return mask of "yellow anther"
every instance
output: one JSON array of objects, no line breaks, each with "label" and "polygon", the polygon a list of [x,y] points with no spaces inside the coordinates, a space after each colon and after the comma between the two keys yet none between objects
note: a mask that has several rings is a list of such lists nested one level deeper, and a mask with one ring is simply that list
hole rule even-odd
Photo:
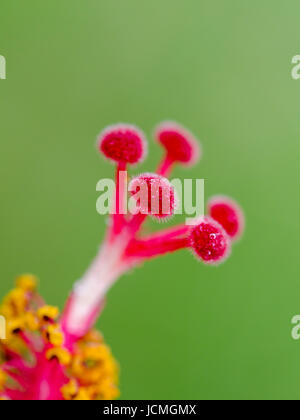
[{"label": "yellow anther", "polygon": [[60,329],[58,325],[56,325],[50,324],[46,329],[44,333],[46,340],[56,347],[62,346],[64,338],[63,334]]},{"label": "yellow anther", "polygon": [[59,311],[57,307],[45,305],[45,306],[39,308],[37,311],[38,318],[42,321],[51,321],[55,320],[58,316],[59,315]]},{"label": "yellow anther", "polygon": [[[24,357],[24,361],[29,361],[31,352],[31,345],[42,343],[47,349],[50,343],[53,347],[46,351],[45,357],[50,361],[54,360],[67,367],[66,374],[70,375],[68,383],[61,388],[62,397],[66,400],[87,400],[104,399],[109,400],[117,398],[120,394],[117,387],[118,379],[118,366],[111,354],[109,347],[105,345],[102,335],[93,330],[76,343],[71,353],[63,347],[64,335],[59,324],[54,323],[59,314],[58,308],[46,305],[35,310],[36,306],[40,299],[37,295],[30,293],[34,291],[36,282],[34,277],[30,275],[25,275],[17,278],[17,287],[8,294],[0,308],[0,314],[6,318],[6,339],[5,346],[11,351],[17,353],[20,357]],[[4,393],[0,399],[5,399],[4,387],[9,386],[11,378],[0,367],[0,393]],[[0,365],[8,360],[0,342]],[[50,367],[56,364],[52,361]],[[35,334],[29,334],[32,330]]]},{"label": "yellow anther", "polygon": [[[101,385],[103,380],[107,379],[108,383],[112,385],[116,385],[118,381],[118,366],[111,354],[109,347],[104,344],[98,343],[85,342],[85,337],[80,343],[72,359],[71,372],[78,379],[82,386],[92,387],[94,393],[103,395],[104,391],[98,388],[95,390],[94,386]],[[113,394],[117,392],[115,386],[110,392]],[[109,390],[112,389],[110,385]]]},{"label": "yellow anther", "polygon": [[107,346],[103,345],[98,345],[96,346],[88,346],[84,348],[83,353],[83,357],[88,361],[93,361],[97,362],[107,358],[110,356],[110,352]]},{"label": "yellow anther", "polygon": [[83,387],[79,388],[77,395],[72,399],[74,400],[91,400],[91,398],[89,394],[88,389],[87,389]]},{"label": "yellow anther", "polygon": [[6,327],[7,331],[7,337],[8,339],[12,337],[13,335],[17,334],[23,330],[25,325],[24,318],[24,317],[20,318],[16,318],[8,320]]},{"label": "yellow anther", "polygon": [[119,390],[112,381],[111,378],[107,377],[109,378],[103,378],[101,382],[98,384],[90,388],[93,388],[93,391],[94,399],[103,400],[113,400],[119,397],[120,393]]},{"label": "yellow anther", "polygon": [[58,360],[60,364],[65,365],[65,366],[70,364],[71,360],[71,354],[65,349],[61,347],[55,347],[50,349],[49,349],[46,354],[46,358],[49,360],[56,359]]},{"label": "yellow anther", "polygon": [[3,389],[6,382],[7,376],[5,372],[1,369],[0,370],[0,392]]},{"label": "yellow anther", "polygon": [[71,400],[77,395],[78,391],[78,387],[77,383],[75,379],[71,379],[68,383],[61,388],[61,390],[63,397],[67,400]]},{"label": "yellow anther", "polygon": [[30,291],[31,292],[35,290],[36,288],[37,282],[37,278],[33,275],[29,274],[25,274],[20,276],[16,279],[16,281],[17,287],[26,291]]},{"label": "yellow anther", "polygon": [[14,289],[4,298],[3,307],[9,309],[12,317],[13,313],[16,316],[24,313],[26,309],[27,301],[27,297],[25,291],[20,288],[15,288],[17,289]]},{"label": "yellow anther", "polygon": [[103,342],[103,337],[101,333],[96,330],[90,330],[83,338],[82,340],[83,344],[90,342],[91,343],[99,343],[99,344]]},{"label": "yellow anther", "polygon": [[90,395],[93,400],[112,400],[118,398],[120,394],[119,390],[113,381],[112,378],[108,377],[106,378],[102,378],[98,383],[91,385],[87,387],[89,391]]},{"label": "yellow anther", "polygon": [[24,321],[25,327],[31,331],[37,331],[39,327],[39,323],[37,318],[33,312],[26,312],[24,316]]},{"label": "yellow anther", "polygon": [[15,311],[11,304],[3,303],[0,307],[0,314],[3,316],[7,319],[11,318],[12,317],[15,315]]}]

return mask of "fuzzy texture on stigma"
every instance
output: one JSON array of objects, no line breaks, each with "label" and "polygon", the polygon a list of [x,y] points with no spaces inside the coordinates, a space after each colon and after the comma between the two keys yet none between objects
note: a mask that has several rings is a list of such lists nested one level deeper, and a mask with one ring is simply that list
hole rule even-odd
[{"label": "fuzzy texture on stigma", "polygon": [[191,165],[195,164],[198,160],[200,156],[200,149],[199,144],[193,135],[189,131],[178,124],[174,122],[163,122],[156,128],[155,133],[155,137],[157,140],[165,149],[169,159],[175,162],[179,162],[185,165]]},{"label": "fuzzy texture on stigma", "polygon": [[18,278],[16,288],[5,298],[0,310],[7,322],[7,339],[0,341],[0,399],[25,400],[82,400],[113,399],[118,396],[118,366],[100,334],[94,331],[93,327],[105,304],[108,291],[123,274],[148,260],[184,249],[190,249],[204,264],[217,264],[225,260],[231,250],[231,241],[241,233],[243,225],[242,213],[235,203],[226,199],[213,199],[209,204],[209,216],[196,221],[194,226],[180,224],[154,233],[143,233],[143,225],[149,215],[164,221],[176,212],[177,199],[174,188],[167,178],[175,164],[190,165],[197,161],[200,149],[191,133],[176,123],[161,123],[156,132],[156,138],[166,151],[155,174],[147,173],[133,179],[130,185],[131,199],[137,212],[132,214],[124,212],[127,197],[127,165],[141,162],[145,155],[146,145],[143,133],[133,125],[121,124],[108,127],[99,135],[98,148],[105,157],[116,163],[115,212],[111,216],[106,235],[97,255],[82,277],[75,283],[60,318],[58,308],[47,305],[36,291],[36,279],[29,274]]},{"label": "fuzzy texture on stigma", "polygon": [[208,211],[210,216],[220,224],[231,238],[235,240],[241,237],[244,229],[244,216],[242,211],[239,205],[233,200],[227,197],[223,196],[216,196],[211,199],[208,204]]},{"label": "fuzzy texture on stigma", "polygon": [[100,135],[98,141],[100,151],[109,159],[118,163],[131,164],[136,164],[142,161],[145,157],[147,149],[147,144],[144,135],[141,130],[132,125],[122,124],[116,124],[105,129]]},{"label": "fuzzy texture on stigma", "polygon": [[171,217],[176,209],[177,201],[175,190],[171,183],[165,178],[153,173],[145,173],[132,179],[129,186],[129,190],[134,198],[136,198],[137,209],[143,214],[149,215],[155,218],[162,219]]},{"label": "fuzzy texture on stigma", "polygon": [[[62,324],[70,336],[79,337],[91,327],[102,310],[108,291],[117,280],[126,272],[150,259],[184,249],[193,249],[194,254],[206,264],[217,264],[224,260],[229,254],[231,244],[229,236],[217,222],[210,220],[210,235],[200,226],[193,227],[182,225],[175,226],[171,229],[163,229],[153,234],[144,235],[143,226],[149,216],[162,220],[167,220],[174,212],[177,202],[174,190],[167,178],[170,174],[175,164],[189,165],[196,162],[200,154],[200,148],[193,135],[177,123],[169,122],[164,122],[157,127],[156,134],[157,141],[163,146],[165,152],[155,174],[147,173],[135,178],[130,182],[129,191],[130,198],[129,203],[130,210],[128,214],[117,210],[126,208],[128,195],[127,184],[120,175],[120,171],[125,171],[127,158],[122,158],[124,163],[120,162],[121,156],[126,156],[127,150],[127,145],[123,138],[115,140],[113,133],[118,132],[118,126],[110,127],[100,135],[100,151],[108,158],[108,152],[101,147],[109,137],[112,141],[113,147],[117,148],[117,156],[110,152],[109,157],[116,161],[116,187],[115,202],[116,214],[111,215],[106,237],[96,257],[89,268],[75,286],[64,311]],[[140,194],[144,185],[146,193]],[[153,184],[155,193],[151,194]],[[164,202],[167,206],[167,210],[164,209]],[[126,180],[131,178],[129,173]],[[138,128],[134,130],[141,132]]]},{"label": "fuzzy texture on stigma", "polygon": [[118,366],[100,334],[92,330],[72,344],[72,348],[66,348],[64,344],[65,338],[58,318],[58,308],[46,305],[36,291],[36,281],[33,275],[23,275],[17,281],[17,286],[5,297],[0,309],[0,313],[5,317],[7,324],[7,338],[0,341],[0,399],[16,400],[109,400],[118,397],[119,393],[117,386],[118,380]]},{"label": "fuzzy texture on stigma", "polygon": [[228,256],[230,252],[230,242],[228,237],[225,231],[218,223],[211,219],[206,217],[198,224],[191,229],[190,237],[190,241],[191,247],[195,254],[195,255],[208,264],[218,264],[224,261]]}]

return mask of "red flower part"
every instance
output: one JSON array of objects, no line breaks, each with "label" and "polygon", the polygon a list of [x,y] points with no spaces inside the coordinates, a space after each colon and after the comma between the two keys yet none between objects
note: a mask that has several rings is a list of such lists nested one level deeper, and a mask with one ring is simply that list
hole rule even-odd
[{"label": "red flower part", "polygon": [[99,149],[107,158],[117,163],[116,174],[116,185],[115,206],[115,210],[111,227],[110,236],[112,241],[121,231],[125,223],[124,213],[125,193],[125,180],[121,173],[122,172],[126,171],[127,164],[135,164],[141,162],[145,157],[147,149],[147,144],[143,132],[135,126],[126,124],[118,124],[108,127],[99,135]]},{"label": "red flower part", "polygon": [[154,258],[161,255],[172,252],[189,247],[190,246],[190,242],[188,234],[192,228],[187,225],[179,225],[172,228],[167,229],[139,239],[133,239],[127,248],[124,255],[124,261],[128,260],[132,262],[138,263],[144,260]]},{"label": "red flower part", "polygon": [[199,258],[204,262],[208,264],[218,264],[222,262],[229,256],[231,247],[230,241],[227,234],[221,226],[216,222],[212,219],[206,217],[197,225],[193,227],[190,236],[190,244],[195,255]]},{"label": "red flower part", "polygon": [[99,135],[99,149],[107,158],[118,163],[127,164],[136,164],[142,161],[146,155],[147,145],[143,132],[133,125],[121,124],[116,124],[108,127]]},{"label": "red flower part", "polygon": [[6,318],[6,338],[0,341],[0,399],[21,400],[85,400],[112,399],[118,396],[117,382],[118,372],[118,366],[111,354],[101,335],[93,330],[85,330],[71,341],[60,322],[58,308],[46,305],[36,290],[36,279],[31,274],[18,277],[16,287],[4,299],[0,307],[0,311]]},{"label": "red flower part", "polygon": [[128,262],[132,261],[135,263],[137,263],[169,253],[173,252],[189,247],[190,242],[186,236],[181,238],[176,238],[168,240],[158,241],[150,241],[142,239],[140,240],[133,240],[130,244],[125,253],[125,261],[128,260]]},{"label": "red flower part", "polygon": [[175,123],[163,123],[157,130],[157,138],[166,150],[166,155],[157,174],[145,173],[133,179],[130,184],[131,198],[136,204],[137,214],[127,217],[122,211],[127,191],[127,164],[139,163],[145,154],[145,141],[140,131],[133,126],[119,125],[104,130],[99,139],[99,147],[106,157],[116,162],[117,185],[115,198],[116,210],[104,241],[95,259],[73,288],[60,319],[57,308],[46,305],[36,291],[35,280],[29,275],[19,277],[16,288],[5,299],[0,311],[8,321],[7,326],[8,341],[0,342],[0,399],[41,399],[45,400],[112,399],[118,396],[117,381],[118,367],[102,338],[92,330],[93,326],[105,303],[107,292],[122,275],[135,266],[149,259],[186,248],[191,249],[197,257],[207,264],[218,264],[229,255],[231,242],[229,236],[236,238],[243,228],[242,212],[234,202],[223,197],[212,199],[209,204],[210,217],[199,219],[196,226],[180,225],[143,237],[140,233],[141,226],[148,215],[161,220],[167,219],[174,214],[177,202],[174,188],[164,176],[177,161],[186,165],[194,163],[199,155],[199,150],[192,135]]},{"label": "red flower part", "polygon": [[174,122],[163,122],[155,129],[155,137],[160,144],[164,147],[166,154],[157,171],[161,175],[167,176],[170,172],[172,167],[176,162],[185,165],[190,166],[196,163],[200,156],[200,149],[199,144],[193,135],[186,129]]},{"label": "red flower part", "polygon": [[229,198],[224,196],[216,196],[211,199],[208,204],[208,211],[210,216],[220,224],[231,238],[235,240],[239,238],[242,234],[244,229],[244,216],[242,211],[240,207],[236,202]]},{"label": "red flower part", "polygon": [[224,261],[230,255],[231,244],[228,236],[224,230],[217,222],[210,218],[206,217],[193,227],[183,225],[157,233],[153,235],[139,239],[133,239],[125,251],[125,260],[131,261],[135,263],[141,262],[145,260],[186,248],[191,248],[196,256],[202,260],[205,264],[218,264]]},{"label": "red flower part", "polygon": [[129,185],[129,190],[133,197],[136,201],[137,209],[142,215],[149,215],[155,218],[160,219],[170,218],[174,213],[177,204],[177,200],[175,190],[171,183],[165,178],[159,175],[151,173],[145,173],[132,179]]}]

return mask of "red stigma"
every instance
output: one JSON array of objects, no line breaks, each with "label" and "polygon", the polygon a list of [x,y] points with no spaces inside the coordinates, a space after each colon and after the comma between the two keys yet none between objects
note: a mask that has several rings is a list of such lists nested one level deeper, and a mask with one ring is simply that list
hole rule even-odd
[{"label": "red stigma", "polygon": [[165,178],[156,174],[149,173],[145,173],[133,179],[129,185],[129,189],[132,195],[136,200],[137,206],[142,214],[149,215],[160,219],[167,218],[173,215],[176,207],[176,197],[174,188],[170,182]]},{"label": "red stigma", "polygon": [[227,233],[232,239],[237,239],[242,233],[244,225],[244,219],[242,211],[238,205],[232,200],[225,197],[216,197],[211,199],[208,206],[209,215],[221,225]]},{"label": "red stigma", "polygon": [[155,132],[155,136],[157,140],[166,150],[169,159],[175,162],[179,162],[186,165],[191,165],[197,162],[200,154],[199,144],[191,133],[181,126],[175,123],[171,122],[164,122],[158,126]]},{"label": "red stigma", "polygon": [[197,256],[201,258],[205,263],[214,264],[220,263],[228,256],[230,248],[230,243],[228,239],[227,235],[223,228],[210,218],[204,218],[201,222],[192,229],[190,236],[190,240],[191,246]]},{"label": "red stigma", "polygon": [[119,124],[107,128],[99,135],[99,149],[107,158],[120,163],[124,163],[135,164],[143,160],[146,153],[146,143],[145,138],[142,132],[134,126]]}]

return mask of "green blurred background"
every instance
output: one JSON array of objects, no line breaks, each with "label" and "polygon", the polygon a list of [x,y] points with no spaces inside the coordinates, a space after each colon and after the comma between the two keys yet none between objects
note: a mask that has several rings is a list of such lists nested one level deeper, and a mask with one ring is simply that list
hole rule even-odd
[{"label": "green blurred background", "polygon": [[144,129],[150,139],[150,153],[146,162],[135,171],[152,170],[162,153],[150,138],[153,126],[162,119],[175,119],[187,126],[201,139],[204,151],[203,161],[189,172],[180,168],[176,169],[175,176],[206,178],[206,197],[220,192],[237,198],[245,210],[247,221],[246,233],[227,263],[217,268],[202,266],[185,251],[149,263],[125,277],[110,292],[107,306],[99,324],[122,367],[121,385],[123,399],[297,399],[300,395],[300,343],[291,339],[291,317],[300,313],[299,240],[299,134],[300,82],[291,79],[291,58],[300,52],[299,22],[300,4],[298,0],[151,0],[50,0],[2,0],[0,22],[0,53],[7,58],[7,81],[0,80],[1,196],[0,216],[1,296],[10,289],[17,274],[30,271],[40,276],[40,290],[49,303],[62,305],[75,279],[79,278],[94,255],[104,233],[105,219],[96,213],[96,183],[100,178],[113,175],[113,167],[97,155],[94,145],[96,135],[106,125],[120,121],[135,123]]}]

